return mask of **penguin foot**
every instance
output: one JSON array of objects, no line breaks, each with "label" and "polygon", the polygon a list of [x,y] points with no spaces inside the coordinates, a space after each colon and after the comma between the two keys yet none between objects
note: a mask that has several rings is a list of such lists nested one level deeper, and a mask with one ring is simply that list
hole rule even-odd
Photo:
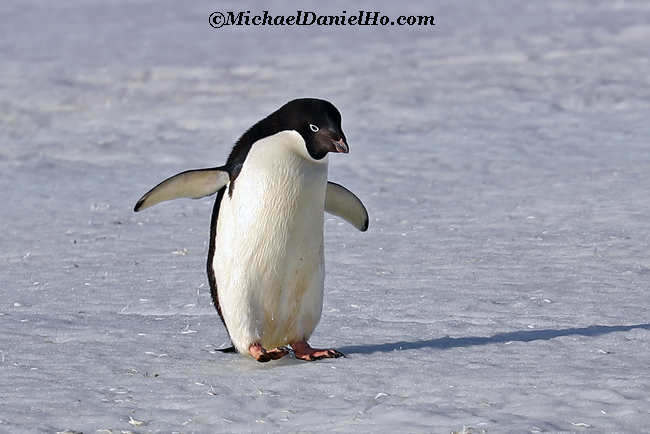
[{"label": "penguin foot", "polygon": [[249,350],[253,358],[254,358],[259,362],[268,362],[272,360],[276,360],[281,358],[289,354],[289,349],[286,347],[279,347],[269,350],[267,350],[259,344],[255,343],[250,346]]},{"label": "penguin foot", "polygon": [[333,349],[316,349],[311,347],[307,341],[297,342],[291,343],[291,347],[293,348],[296,358],[307,361],[313,361],[322,359],[327,358],[332,358],[347,357],[342,353]]}]

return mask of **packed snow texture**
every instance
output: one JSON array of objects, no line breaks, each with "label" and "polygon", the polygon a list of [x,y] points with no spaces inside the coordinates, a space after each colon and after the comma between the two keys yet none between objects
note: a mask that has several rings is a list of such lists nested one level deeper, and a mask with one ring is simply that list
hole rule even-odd
[{"label": "packed snow texture", "polygon": [[[236,2],[4,0],[0,6],[0,400],[0,433],[45,433],[398,432],[409,433],[650,433],[650,232],[650,4],[644,0],[520,0],[409,2]],[[323,317],[311,340],[314,346],[339,348],[348,358],[307,363],[290,357],[266,364],[214,350],[230,343],[210,300],[205,268],[212,199],[170,201],[137,214],[131,210],[137,199],[157,182],[182,170],[222,165],[233,143],[249,126],[294,97],[326,98],[339,108],[352,152],[330,157],[330,179],[351,189],[365,202],[372,220],[366,234],[329,215],[325,222],[327,276]],[[208,15],[216,11],[251,11],[251,16],[266,10],[272,15],[311,11],[328,16],[375,10],[394,19],[401,15],[433,15],[436,26],[209,27]]]}]

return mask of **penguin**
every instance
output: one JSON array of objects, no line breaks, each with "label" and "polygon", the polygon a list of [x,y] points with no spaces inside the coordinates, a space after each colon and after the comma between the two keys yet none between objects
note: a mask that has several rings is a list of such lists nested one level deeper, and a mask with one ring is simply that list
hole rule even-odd
[{"label": "penguin", "polygon": [[348,154],[349,146],[341,125],[341,114],[333,104],[325,100],[303,98],[292,100],[252,126],[237,141],[223,166],[182,172],[165,180],[146,193],[135,205],[134,211],[138,212],[161,202],[178,198],[198,198],[217,194],[212,213],[207,268],[212,300],[233,344],[226,352],[236,352],[262,362],[279,359],[293,352],[296,358],[308,361],[345,356],[337,350],[312,348],[308,341],[321,317],[325,278],[323,235],[324,211],[339,217],[361,231],[368,230],[369,218],[366,208],[357,196],[341,185],[328,181],[328,161],[330,153]]}]

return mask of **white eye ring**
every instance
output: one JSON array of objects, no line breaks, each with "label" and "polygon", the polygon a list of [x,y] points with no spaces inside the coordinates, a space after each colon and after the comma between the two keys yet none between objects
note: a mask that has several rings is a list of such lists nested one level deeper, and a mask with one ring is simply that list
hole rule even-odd
[{"label": "white eye ring", "polygon": [[319,131],[319,127],[313,124],[309,124],[309,126],[312,132],[317,132]]}]

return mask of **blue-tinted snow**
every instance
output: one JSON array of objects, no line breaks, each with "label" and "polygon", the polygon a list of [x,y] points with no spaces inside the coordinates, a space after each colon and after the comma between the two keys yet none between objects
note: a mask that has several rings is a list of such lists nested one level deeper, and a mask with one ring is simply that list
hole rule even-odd
[{"label": "blue-tinted snow", "polygon": [[[0,432],[164,432],[213,433],[218,432],[637,433],[650,431],[650,253],[650,22],[650,7],[646,1],[495,1],[383,2],[277,3],[80,1],[4,1],[0,7],[0,380]],[[361,234],[332,216],[325,221],[327,274],[324,316],[311,342],[341,349],[349,358],[307,364],[289,358],[263,365],[241,357],[213,352],[229,340],[210,302],[204,268],[212,199],[178,200],[134,215],[132,205],[152,185],[181,170],[222,164],[236,138],[253,123],[292,98],[303,96],[326,98],[339,107],[352,153],[331,158],[330,178],[349,187],[365,201],[371,215],[370,231]],[[208,18],[213,11],[292,14],[299,10],[331,15],[366,10],[389,16],[434,14],[436,27],[209,27]]]}]

